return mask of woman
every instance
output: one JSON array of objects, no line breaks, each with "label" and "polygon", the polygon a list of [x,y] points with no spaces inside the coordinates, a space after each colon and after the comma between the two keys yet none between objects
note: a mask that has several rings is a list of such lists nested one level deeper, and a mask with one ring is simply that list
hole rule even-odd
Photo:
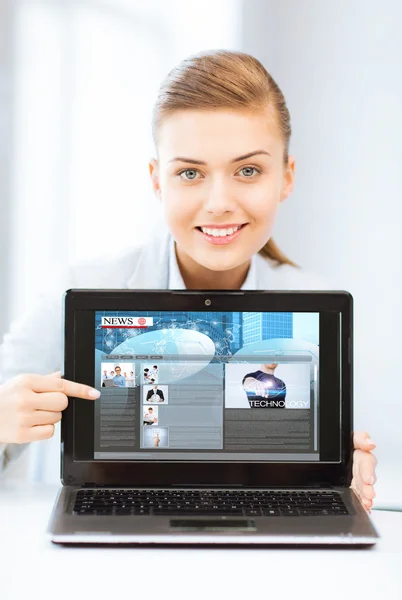
[{"label": "woman", "polygon": [[[106,288],[233,289],[321,289],[326,287],[317,277],[302,270],[284,255],[272,239],[272,232],[279,206],[292,193],[296,160],[288,154],[291,131],[289,112],[280,89],[261,64],[251,56],[236,52],[212,51],[191,57],[173,69],[161,86],[153,115],[153,133],[157,155],[149,164],[153,188],[159,200],[168,228],[160,224],[146,245],[117,258],[72,269],[66,287]],[[5,338],[1,353],[0,372],[5,383],[0,389],[0,442],[10,444],[2,447],[2,465],[20,452],[18,444],[51,437],[70,396],[89,398],[99,396],[96,390],[60,379],[60,374],[18,376],[14,366],[24,364],[26,373],[49,373],[61,364],[62,333],[60,321],[62,293],[49,297],[34,311],[14,327]],[[352,486],[357,492],[366,508],[371,509],[376,458],[370,452],[375,446],[367,434],[360,432],[354,435],[355,448]],[[150,273],[149,264],[155,265]]]}]

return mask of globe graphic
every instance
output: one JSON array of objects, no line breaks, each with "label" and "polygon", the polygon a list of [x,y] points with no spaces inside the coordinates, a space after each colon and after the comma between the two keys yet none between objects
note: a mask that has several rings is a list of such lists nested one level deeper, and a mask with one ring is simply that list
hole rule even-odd
[{"label": "globe graphic", "polygon": [[[113,348],[110,353],[114,355],[141,355],[152,356],[159,355],[163,356],[170,355],[179,358],[168,362],[170,369],[164,369],[165,373],[162,383],[169,383],[195,374],[203,369],[208,365],[215,354],[215,346],[213,341],[206,335],[198,331],[177,328],[171,329],[161,329],[142,333],[126,340]],[[144,359],[144,362],[149,362],[156,359]],[[96,354],[105,354],[97,349]],[[194,360],[190,360],[193,355]]]}]

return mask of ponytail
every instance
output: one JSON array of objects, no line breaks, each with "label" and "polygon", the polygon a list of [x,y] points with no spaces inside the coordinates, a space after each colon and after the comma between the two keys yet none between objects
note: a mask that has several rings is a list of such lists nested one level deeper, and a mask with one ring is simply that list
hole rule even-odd
[{"label": "ponytail", "polygon": [[271,237],[259,252],[261,255],[265,257],[276,261],[280,264],[287,264],[294,267],[299,268],[296,264],[289,259],[280,249],[274,240]]}]

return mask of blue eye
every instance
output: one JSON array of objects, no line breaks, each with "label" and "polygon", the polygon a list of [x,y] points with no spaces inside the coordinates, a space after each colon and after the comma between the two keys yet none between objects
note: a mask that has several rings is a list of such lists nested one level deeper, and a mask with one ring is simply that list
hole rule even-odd
[{"label": "blue eye", "polygon": [[183,178],[190,181],[195,179],[197,174],[198,174],[198,171],[193,169],[187,169],[182,171],[178,174],[182,179],[182,175],[186,173],[186,174],[190,174],[190,176]]}]

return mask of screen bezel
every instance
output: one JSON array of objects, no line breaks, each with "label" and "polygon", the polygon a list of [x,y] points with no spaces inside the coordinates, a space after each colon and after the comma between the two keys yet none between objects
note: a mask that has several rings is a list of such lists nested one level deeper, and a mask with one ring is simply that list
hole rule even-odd
[{"label": "screen bezel", "polygon": [[[64,485],[89,485],[149,486],[192,485],[259,486],[301,486],[326,485],[349,486],[352,478],[353,446],[352,442],[353,402],[352,320],[353,300],[351,294],[345,291],[287,291],[157,290],[85,290],[69,289],[64,296],[64,377],[75,381],[75,365],[77,357],[83,358],[80,352],[80,340],[76,337],[75,322],[75,311],[132,310],[165,310],[169,311],[192,310],[267,312],[271,311],[290,312],[311,312],[334,311],[341,313],[341,377],[340,436],[341,460],[336,463],[257,462],[165,461],[127,461],[77,460],[74,454],[75,410],[76,399],[71,397],[68,408],[64,411],[61,426],[61,478]],[[91,384],[93,373],[89,367],[87,376],[80,382]],[[211,299],[211,304],[206,306],[205,299]]]}]

